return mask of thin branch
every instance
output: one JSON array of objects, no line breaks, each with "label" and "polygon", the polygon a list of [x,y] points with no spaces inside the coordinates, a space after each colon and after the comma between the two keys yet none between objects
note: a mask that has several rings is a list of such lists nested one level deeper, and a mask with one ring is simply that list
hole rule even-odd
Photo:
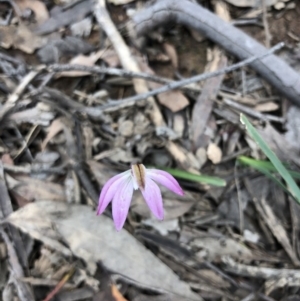
[{"label": "thin branch", "polygon": [[27,75],[23,77],[19,84],[16,88],[14,92],[10,95],[8,99],[0,111],[0,120],[12,109],[14,108],[19,98],[26,88],[30,83],[37,75],[40,72],[38,71],[30,71]]},{"label": "thin branch", "polygon": [[265,34],[265,46],[268,48],[270,48],[271,42],[271,36],[269,28],[269,26],[267,18],[267,9],[266,0],[262,0],[263,19],[263,22]]},{"label": "thin branch", "polygon": [[75,71],[81,71],[88,72],[92,74],[97,74],[102,75],[104,74],[109,75],[129,78],[133,79],[134,78],[138,78],[159,83],[166,84],[167,84],[173,81],[172,80],[165,78],[160,77],[155,75],[151,75],[146,73],[139,72],[135,72],[127,70],[115,68],[104,68],[96,66],[87,66],[74,64],[54,64],[44,68],[51,72]]},{"label": "thin branch", "polygon": [[300,271],[297,269],[280,269],[264,267],[253,266],[242,264],[239,263],[234,261],[233,259],[229,257],[223,256],[221,259],[223,263],[225,266],[225,270],[236,275],[253,278],[266,279],[278,278],[283,277],[297,279],[297,280],[299,284],[300,276]]},{"label": "thin branch", "polygon": [[261,59],[273,53],[283,47],[285,43],[280,43],[268,50],[263,54],[249,58],[243,61],[233,65],[217,71],[198,75],[190,78],[179,81],[172,82],[157,89],[150,91],[146,93],[140,94],[130,97],[124,99],[119,101],[112,101],[110,104],[99,107],[87,108],[84,110],[90,117],[95,118],[99,116],[104,112],[112,112],[135,105],[139,101],[146,99],[151,96],[152,96],[182,87],[192,83],[198,82],[217,76],[234,71],[235,70],[250,64],[256,60]]},{"label": "thin branch", "polygon": [[268,114],[263,114],[254,110],[249,107],[238,103],[230,99],[224,98],[223,100],[225,104],[232,108],[233,108],[248,115],[263,121],[271,121],[280,123],[284,123],[285,121],[285,119],[284,118]]}]

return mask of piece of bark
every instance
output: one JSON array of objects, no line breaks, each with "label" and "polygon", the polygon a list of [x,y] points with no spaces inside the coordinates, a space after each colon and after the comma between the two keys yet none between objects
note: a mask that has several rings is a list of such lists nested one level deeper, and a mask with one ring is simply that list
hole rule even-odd
[{"label": "piece of bark", "polygon": [[[212,111],[213,101],[216,97],[220,88],[224,75],[224,74],[219,76],[211,78],[205,81],[201,94],[198,96],[197,101],[193,109],[192,118],[192,129],[193,145],[194,151],[200,147],[204,147],[207,145],[203,145],[202,141],[204,141],[203,137],[206,126]],[[226,67],[227,61],[226,56],[221,53],[219,49],[215,47],[213,50],[214,58],[210,65],[209,70],[211,72],[215,71],[222,68]]]},{"label": "piece of bark", "polygon": [[[195,105],[193,109],[192,118],[192,128],[191,126],[192,133],[193,145],[194,151],[201,147],[205,147],[208,145],[203,141],[206,141],[204,132],[211,114],[213,105],[213,100],[216,98],[221,86],[224,77],[224,73],[222,75],[215,77],[209,79],[205,81],[201,92],[198,97]],[[221,69],[225,68],[227,64],[227,59],[226,55],[222,53],[218,46],[215,46],[212,51],[213,55],[213,59],[209,64],[207,71],[212,72]],[[217,14],[226,21],[230,22],[230,16],[227,7],[226,3],[220,1],[216,1],[215,8]]]},{"label": "piece of bark", "polygon": [[[133,25],[139,35],[145,34],[155,27],[172,22],[176,22],[191,28],[198,30],[210,39],[240,59],[243,59],[259,55],[267,51],[265,47],[242,31],[236,28],[216,15],[199,5],[187,0],[162,0],[155,3],[154,5],[140,11],[133,16]],[[279,57],[274,55],[270,55],[262,59],[254,61],[250,66],[272,85],[283,95],[296,104],[300,106],[300,75]]]}]

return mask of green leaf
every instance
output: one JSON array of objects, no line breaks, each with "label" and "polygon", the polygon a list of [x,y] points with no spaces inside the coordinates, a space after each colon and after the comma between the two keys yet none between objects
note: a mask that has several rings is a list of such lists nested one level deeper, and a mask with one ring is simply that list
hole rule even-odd
[{"label": "green leaf", "polygon": [[249,121],[245,115],[241,114],[240,119],[241,123],[245,125],[247,131],[250,136],[258,145],[274,166],[278,172],[285,181],[287,185],[287,188],[298,203],[300,203],[300,190],[296,183],[289,172],[278,158],[275,153],[271,150],[267,144],[258,132]]},{"label": "green leaf", "polygon": [[271,173],[271,171],[276,171],[275,167],[270,162],[257,160],[242,156],[238,158],[238,162],[239,162],[248,166],[260,172],[272,180],[279,186],[287,193],[292,196],[290,192],[282,182]]},{"label": "green leaf", "polygon": [[166,171],[175,177],[183,179],[210,185],[222,187],[226,186],[226,181],[220,178],[216,177],[209,176],[205,175],[199,175],[188,172],[181,170],[168,168],[162,167],[158,167],[161,169]]},{"label": "green leaf", "polygon": [[[270,172],[274,172],[278,173],[277,170],[271,162],[262,160],[256,160],[245,156],[241,156],[237,159],[239,163],[249,166],[255,169],[257,169],[261,168]],[[288,171],[294,179],[300,179],[300,173],[292,170],[288,170]]]}]

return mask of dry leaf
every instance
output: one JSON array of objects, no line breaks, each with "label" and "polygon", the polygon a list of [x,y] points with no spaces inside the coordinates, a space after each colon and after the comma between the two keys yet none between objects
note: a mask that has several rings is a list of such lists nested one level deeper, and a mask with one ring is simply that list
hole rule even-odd
[{"label": "dry leaf", "polygon": [[153,48],[148,47],[146,48],[148,61],[151,62],[158,63],[156,62],[165,63],[169,63],[170,61],[170,59],[168,55],[158,50]]},{"label": "dry leaf", "polygon": [[[164,210],[165,214],[164,219],[165,221],[172,220],[174,219],[182,216],[189,211],[194,204],[196,202],[189,200],[187,200],[184,195],[183,197],[174,196],[174,198],[171,196],[166,197],[164,192],[165,190],[162,186],[162,190],[164,205]],[[148,206],[147,206],[143,197],[138,191],[134,196],[134,198],[132,204],[132,210],[143,217],[148,218],[151,216],[151,212],[149,210]],[[183,199],[181,201],[177,200],[177,198]]]},{"label": "dry leaf", "polygon": [[[178,295],[190,298],[193,300],[202,300],[199,296],[192,292],[187,284],[181,281],[175,273],[148,250],[124,229],[119,232],[115,230],[112,220],[103,215],[97,216],[90,207],[82,205],[72,205],[62,202],[56,202],[47,201],[32,203],[13,213],[8,217],[7,221],[33,237],[43,242],[48,246],[60,252],[65,252],[69,250],[65,245],[68,245],[74,255],[85,260],[90,272],[93,273],[96,271],[96,262],[101,261],[105,267],[114,272],[130,278],[142,287],[148,287],[157,288],[172,294]],[[64,245],[60,243],[60,241],[64,241]]]},{"label": "dry leaf", "polygon": [[177,69],[178,69],[178,58],[177,53],[175,48],[172,44],[166,43],[165,44],[164,42],[163,47],[165,51],[169,57],[171,61],[174,68]]},{"label": "dry leaf", "polygon": [[34,201],[52,200],[57,201],[65,201],[66,199],[65,193],[62,185],[54,183],[23,176],[12,178],[6,176],[8,187],[11,191],[21,196],[21,197],[29,202]]},{"label": "dry leaf", "polygon": [[14,165],[14,162],[10,155],[11,154],[6,153],[2,155],[1,160],[3,164],[12,165]]},{"label": "dry leaf", "polygon": [[53,120],[55,115],[54,112],[48,110],[44,108],[40,105],[38,105],[33,108],[28,109],[18,112],[15,113],[9,116],[9,119],[12,120],[18,124],[24,123],[28,123],[36,125],[49,126],[49,125],[52,119]]},{"label": "dry leaf", "polygon": [[[71,60],[69,63],[70,65],[74,65],[93,66],[101,56],[103,54],[103,50],[100,50],[100,51],[90,54],[92,55],[87,56],[80,54],[73,58]],[[77,71],[73,70],[75,71],[67,71],[61,72],[57,74],[57,78],[62,77],[79,77],[83,76],[90,75],[90,72],[81,71]]]},{"label": "dry leaf", "polygon": [[[179,111],[183,109],[189,105],[189,101],[180,90],[173,90],[164,93],[160,93],[157,97],[160,103],[170,109],[174,113]],[[139,65],[142,71],[152,75],[155,75],[154,71],[145,63],[143,62],[139,62]],[[152,89],[156,89],[162,86],[163,85],[153,82],[147,82],[148,86]]]},{"label": "dry leaf", "polygon": [[219,146],[218,146],[214,143],[210,143],[208,146],[207,153],[207,157],[211,160],[213,164],[219,164],[222,158],[222,151]]},{"label": "dry leaf", "polygon": [[166,147],[168,151],[177,162],[185,169],[189,171],[197,174],[199,169],[200,169],[200,165],[197,159],[193,153],[187,151],[186,149],[172,141],[168,141],[166,145]]},{"label": "dry leaf", "polygon": [[[81,54],[73,58],[69,63],[69,64],[74,65],[81,65],[90,67],[94,65],[100,58],[104,60],[110,67],[115,67],[119,64],[119,60],[116,54],[113,50],[100,50],[100,51],[90,54],[92,55],[86,56]],[[90,75],[90,72],[82,71],[65,71],[57,74],[57,78],[62,77],[78,77]]]},{"label": "dry leaf", "polygon": [[45,150],[47,151],[38,152],[35,156],[31,169],[35,171],[35,173],[31,175],[33,176],[31,177],[42,180],[46,179],[49,177],[49,173],[41,171],[44,170],[48,169],[53,166],[54,166],[55,162],[60,158],[60,154],[56,152]]},{"label": "dry leaf", "polygon": [[183,137],[184,132],[186,128],[187,121],[185,120],[187,119],[185,114],[181,112],[179,113],[175,113],[173,116],[173,127],[174,131],[179,137]]},{"label": "dry leaf", "polygon": [[87,162],[96,180],[101,187],[112,177],[116,175],[118,172],[113,170],[105,165],[96,161],[92,160],[90,160]]},{"label": "dry leaf", "polygon": [[133,134],[134,129],[134,125],[133,121],[129,120],[123,120],[119,122],[118,130],[121,136],[127,137],[131,137]]},{"label": "dry leaf", "polygon": [[109,157],[110,160],[118,163],[121,162],[129,163],[133,162],[134,158],[132,153],[131,150],[124,150],[118,147],[114,147],[114,149],[106,151],[104,151],[97,155],[93,158],[95,161],[104,159],[105,158]]},{"label": "dry leaf", "polygon": [[201,269],[201,276],[202,274],[204,278],[209,279],[211,284],[212,284],[216,287],[221,288],[225,288],[229,289],[231,286],[229,282],[224,279],[221,275],[217,274],[215,271],[206,269]]},{"label": "dry leaf", "polygon": [[48,133],[46,137],[41,146],[42,150],[44,150],[51,139],[57,135],[60,132],[64,129],[64,125],[60,118],[58,118],[53,121],[48,129]]},{"label": "dry leaf", "polygon": [[293,146],[295,148],[299,151],[300,147],[299,140],[300,142],[300,109],[296,106],[291,106],[288,111],[287,113],[286,120],[287,118],[286,127],[287,130],[284,136],[289,145]]},{"label": "dry leaf", "polygon": [[274,7],[276,10],[281,10],[285,8],[285,3],[281,2],[279,2],[275,4]]},{"label": "dry leaf", "polygon": [[198,160],[201,167],[206,163],[207,159],[207,154],[205,148],[198,148],[196,152],[196,156]]},{"label": "dry leaf", "polygon": [[19,24],[18,26],[10,25],[12,26],[0,26],[0,35],[1,37],[0,42],[0,46],[6,49],[13,47],[22,51],[26,53],[31,54],[36,50],[44,46],[47,42],[47,38],[37,36],[33,33],[23,24]]},{"label": "dry leaf", "polygon": [[115,50],[111,49],[107,50],[106,49],[101,57],[109,66],[113,68],[119,66],[120,64],[120,60]]},{"label": "dry leaf", "polygon": [[92,18],[90,17],[88,17],[78,22],[71,25],[70,28],[73,36],[83,37],[87,37],[90,35],[92,28],[93,24],[92,23]]},{"label": "dry leaf", "polygon": [[[288,133],[289,132],[291,136],[288,135],[288,139],[285,139],[284,135],[278,132],[271,124],[267,123],[263,129],[259,128],[257,129],[263,138],[269,146],[276,154],[282,161],[290,162],[292,161],[298,165],[300,164],[299,155],[299,143],[297,143],[297,138],[298,134],[296,130],[290,131],[289,130],[291,125],[296,126],[297,122],[289,123],[288,129]],[[294,137],[295,138],[296,143],[292,143]]]},{"label": "dry leaf", "polygon": [[263,112],[268,112],[278,110],[279,106],[277,103],[271,102],[267,102],[265,103],[256,105],[254,108],[256,111]]},{"label": "dry leaf", "polygon": [[18,6],[20,10],[22,15],[25,10],[29,9],[33,11],[35,15],[35,18],[38,24],[40,24],[44,22],[49,19],[49,14],[46,6],[43,2],[36,0],[16,0],[15,2],[17,6]]},{"label": "dry leaf", "polygon": [[203,237],[201,238],[196,238],[191,244],[192,246],[203,249],[196,255],[202,258],[204,257],[211,261],[218,259],[223,256],[230,256],[234,258],[244,259],[251,258],[252,253],[247,247],[240,243],[230,238]]},{"label": "dry leaf", "polygon": [[[183,93],[178,90],[174,90],[163,93],[160,93],[157,97],[160,103],[169,109],[174,113],[182,110],[189,105],[189,100],[185,97]],[[160,84],[152,83],[151,85],[151,89],[155,89],[161,87],[161,85]]]},{"label": "dry leaf", "polygon": [[178,219],[169,220],[165,221],[160,221],[154,218],[153,218],[142,221],[142,222],[144,225],[149,226],[156,230],[158,232],[163,236],[167,236],[169,233],[170,232],[179,232],[180,230],[179,223]]}]

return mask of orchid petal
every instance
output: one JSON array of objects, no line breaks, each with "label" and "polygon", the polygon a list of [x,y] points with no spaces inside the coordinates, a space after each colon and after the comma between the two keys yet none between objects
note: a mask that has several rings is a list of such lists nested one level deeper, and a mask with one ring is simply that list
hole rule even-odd
[{"label": "orchid petal", "polygon": [[113,199],[112,206],[112,213],[115,226],[118,231],[121,230],[125,222],[129,209],[133,193],[133,182],[131,178],[129,178],[120,183],[119,186],[118,190],[116,193]]},{"label": "orchid petal", "polygon": [[156,218],[162,220],[164,216],[163,205],[162,196],[160,190],[158,186],[151,178],[147,176],[145,189],[141,191],[146,202],[149,208],[152,212]]},{"label": "orchid petal", "polygon": [[176,179],[170,174],[164,171],[155,169],[147,169],[147,177],[148,175],[151,179],[164,186],[175,193],[179,195],[184,195],[184,193],[182,189]]},{"label": "orchid petal", "polygon": [[130,171],[127,171],[113,177],[109,180],[106,183],[103,187],[100,194],[98,206],[97,211],[97,215],[98,215],[102,214],[118,190],[121,183],[123,181],[130,177]]}]

